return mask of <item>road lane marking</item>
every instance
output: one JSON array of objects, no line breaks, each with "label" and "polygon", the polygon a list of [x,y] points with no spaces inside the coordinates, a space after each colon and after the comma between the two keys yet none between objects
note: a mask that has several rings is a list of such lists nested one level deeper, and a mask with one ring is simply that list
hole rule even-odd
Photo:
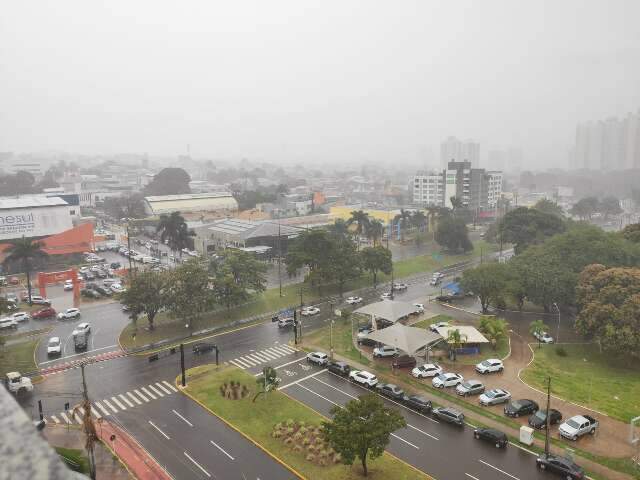
[{"label": "road lane marking", "polygon": [[505,471],[486,462],[481,459],[478,460],[478,461],[491,468],[497,471],[502,473],[507,476],[514,479],[515,480],[520,480],[519,478]]},{"label": "road lane marking", "polygon": [[247,358],[246,354],[245,356],[241,356],[238,360],[241,360],[246,363],[250,366],[255,366],[258,364],[255,362],[256,361],[249,358]]},{"label": "road lane marking", "polygon": [[235,459],[230,454],[223,449],[217,444],[214,441],[210,440],[211,444],[212,444],[217,448],[229,458],[233,461]]},{"label": "road lane marking", "polygon": [[248,359],[249,359],[258,365],[264,362],[264,360],[260,359],[256,356],[252,354],[248,354],[244,356]]},{"label": "road lane marking", "polygon": [[272,347],[275,348],[279,348],[289,352],[289,354],[297,352],[297,350],[285,344],[282,344],[277,347]]},{"label": "road lane marking", "polygon": [[119,411],[116,408],[111,405],[107,399],[103,399],[103,403],[110,408],[113,412],[113,413],[117,413]]},{"label": "road lane marking", "polygon": [[260,352],[261,353],[255,352],[252,355],[260,359],[261,359],[262,362],[268,362],[273,359],[271,357],[267,357],[264,353]]},{"label": "road lane marking", "polygon": [[60,412],[61,417],[62,417],[67,424],[70,424],[71,422],[69,418],[67,416],[65,412]]},{"label": "road lane marking", "polygon": [[60,421],[55,415],[51,415],[51,417],[54,421],[57,424],[61,423]]},{"label": "road lane marking", "polygon": [[94,401],[94,405],[98,407],[102,412],[105,416],[109,416],[110,414],[100,403],[96,401],[95,403]]},{"label": "road lane marking", "polygon": [[280,353],[281,356],[286,356],[292,354],[293,352],[287,350],[281,347],[271,347],[271,349],[279,353]]},{"label": "road lane marking", "polygon": [[102,418],[102,416],[97,410],[97,408],[91,408],[91,413],[98,419]]},{"label": "road lane marking", "polygon": [[407,426],[429,437],[435,440],[439,440],[438,438],[410,424],[407,424]]},{"label": "road lane marking", "polygon": [[281,390],[290,386],[293,385],[297,384],[305,380],[313,377],[322,373],[326,371],[326,369],[322,369],[324,370],[321,370],[301,378],[295,381],[283,386],[278,388],[277,390]]},{"label": "road lane marking", "polygon": [[162,381],[162,383],[175,392],[178,392],[178,389],[172,385],[168,382],[166,381]]},{"label": "road lane marking", "polygon": [[164,397],[164,394],[159,391],[155,388],[154,389],[153,385],[149,384],[148,387],[155,393],[159,396],[162,397]]},{"label": "road lane marking", "polygon": [[397,435],[393,433],[391,433],[391,437],[392,436],[403,442],[416,449],[419,449],[419,447],[408,441]]},{"label": "road lane marking", "polygon": [[186,452],[183,452],[186,457],[203,472],[207,477],[211,478],[211,475],[200,465],[185,451]]},{"label": "road lane marking", "polygon": [[479,480],[478,478],[468,473],[466,473],[464,474],[474,480]]},{"label": "road lane marking", "polygon": [[138,398],[130,392],[126,392],[127,396],[133,400],[137,405],[141,405],[142,404]]},{"label": "road lane marking", "polygon": [[118,397],[126,403],[130,408],[134,407],[133,403],[127,398],[121,394],[119,394]]},{"label": "road lane marking", "polygon": [[252,365],[247,362],[242,361],[240,358],[238,358],[234,359],[234,361],[240,364],[244,368],[250,368]]},{"label": "road lane marking", "polygon": [[273,353],[266,350],[264,350],[260,352],[260,354],[270,360],[276,360],[279,356],[274,355]]},{"label": "road lane marking", "polygon": [[145,387],[141,387],[141,390],[152,399],[155,400],[156,398],[152,393],[148,391]]},{"label": "road lane marking", "polygon": [[160,433],[168,440],[170,440],[170,437],[166,434],[150,420],[148,420],[148,423],[153,427]]},{"label": "road lane marking", "polygon": [[346,392],[344,392],[344,391],[317,378],[314,378],[314,381],[315,380],[349,397],[355,399],[357,399],[357,397]]},{"label": "road lane marking", "polygon": [[135,389],[134,388],[134,392],[145,402],[149,402],[149,401],[139,390]]},{"label": "road lane marking", "polygon": [[279,358],[283,356],[282,352],[277,351],[275,348],[267,348],[263,350],[263,351],[265,355],[269,355],[273,357],[275,359]]},{"label": "road lane marking", "polygon": [[155,385],[168,395],[170,395],[172,392],[164,387],[163,385],[158,382],[156,382]]},{"label": "road lane marking", "polygon": [[[299,358],[295,360],[294,360],[278,366],[277,366],[273,368],[277,370],[279,369],[292,364],[302,362],[300,361],[304,361],[304,358]],[[255,376],[258,376],[262,374],[263,373],[257,373],[259,374],[255,374]]]},{"label": "road lane marking", "polygon": [[174,409],[171,411],[180,418],[186,423],[190,426],[193,427],[193,424],[179,413]]},{"label": "road lane marking", "polygon": [[126,410],[126,407],[114,396],[110,399],[122,410]]},{"label": "road lane marking", "polygon": [[[111,348],[119,348],[118,344],[108,346],[86,351],[82,353],[66,356],[60,357],[55,359],[42,362],[39,362],[38,365],[44,365],[60,361],[66,359],[86,355],[90,353],[99,351]],[[71,338],[70,335],[67,340]]]},{"label": "road lane marking", "polygon": [[247,367],[241,366],[238,362],[237,364],[234,360],[230,360],[229,363],[230,363],[237,367],[241,369],[245,369]]}]

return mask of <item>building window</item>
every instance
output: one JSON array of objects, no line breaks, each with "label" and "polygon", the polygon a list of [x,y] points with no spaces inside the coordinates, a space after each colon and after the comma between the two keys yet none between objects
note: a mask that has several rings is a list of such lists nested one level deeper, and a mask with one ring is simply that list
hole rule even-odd
[{"label": "building window", "polygon": [[70,210],[70,215],[75,215],[76,214],[75,210]]}]

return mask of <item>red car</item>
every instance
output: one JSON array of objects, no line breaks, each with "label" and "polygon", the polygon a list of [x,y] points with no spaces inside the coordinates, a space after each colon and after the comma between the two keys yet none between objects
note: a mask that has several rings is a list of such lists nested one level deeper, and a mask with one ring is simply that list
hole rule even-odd
[{"label": "red car", "polygon": [[54,308],[44,308],[34,312],[33,311],[32,318],[36,319],[40,319],[54,317],[58,314],[57,313]]}]

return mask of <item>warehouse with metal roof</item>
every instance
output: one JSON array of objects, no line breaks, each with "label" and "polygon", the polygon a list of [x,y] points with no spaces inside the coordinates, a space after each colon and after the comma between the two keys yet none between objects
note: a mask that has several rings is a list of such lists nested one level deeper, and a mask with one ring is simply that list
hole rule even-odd
[{"label": "warehouse with metal roof", "polygon": [[154,216],[176,212],[183,214],[194,213],[206,213],[229,214],[238,211],[238,204],[234,197],[228,192],[220,192],[216,193],[207,193],[151,196],[145,197],[145,210],[148,216]]}]

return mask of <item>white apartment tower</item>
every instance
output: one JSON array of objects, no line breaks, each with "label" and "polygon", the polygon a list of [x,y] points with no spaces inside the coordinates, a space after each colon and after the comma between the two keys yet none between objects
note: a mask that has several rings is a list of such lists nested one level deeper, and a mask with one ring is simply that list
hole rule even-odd
[{"label": "white apartment tower", "polygon": [[451,136],[441,143],[440,156],[442,169],[446,169],[450,161],[459,162],[468,161],[475,166],[479,166],[480,148],[479,143],[469,139],[465,141],[458,140],[456,137]]},{"label": "white apartment tower", "polygon": [[424,207],[433,206],[443,206],[445,195],[444,175],[442,171],[433,171],[431,172],[418,172],[412,179],[410,186],[410,190],[413,194],[413,203]]}]

